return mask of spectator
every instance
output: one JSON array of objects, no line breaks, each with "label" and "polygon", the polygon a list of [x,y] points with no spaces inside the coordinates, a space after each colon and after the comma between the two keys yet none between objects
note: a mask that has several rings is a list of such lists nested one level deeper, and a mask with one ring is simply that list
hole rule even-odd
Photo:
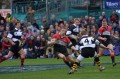
[{"label": "spectator", "polygon": [[53,53],[51,48],[49,49],[48,50],[48,58],[52,58],[53,57]]},{"label": "spectator", "polygon": [[35,31],[38,36],[40,34],[40,30],[36,28],[38,27],[34,26],[34,32],[35,34]]},{"label": "spectator", "polygon": [[102,25],[102,18],[104,17],[100,16],[98,22],[97,23],[99,29]]},{"label": "spectator", "polygon": [[36,27],[38,29],[39,29],[39,25],[37,23],[35,19],[32,25]]},{"label": "spectator", "polygon": [[34,22],[34,18],[35,10],[33,10],[33,9],[30,5],[28,8],[26,19],[27,17],[27,22],[29,22],[33,23]]},{"label": "spectator", "polygon": [[69,21],[68,22],[70,26],[74,23],[74,20],[72,16],[69,16]]},{"label": "spectator", "polygon": [[32,33],[34,32],[34,28],[32,24],[31,23],[31,22],[26,23],[28,24],[27,27],[27,29],[31,29]]},{"label": "spectator", "polygon": [[49,26],[47,21],[45,17],[43,17],[42,20],[42,24],[45,32],[47,32],[47,31],[49,28]]},{"label": "spectator", "polygon": [[102,20],[104,19],[108,20],[106,21],[109,22],[108,17],[107,17],[105,12],[102,12]]},{"label": "spectator", "polygon": [[30,36],[29,38],[28,36],[28,43],[27,41],[28,45],[27,58],[37,58],[35,57],[35,53],[34,46],[35,48],[34,44],[35,40],[34,42],[34,36]]},{"label": "spectator", "polygon": [[27,38],[33,35],[32,30],[30,29],[26,30],[28,31],[26,34],[26,38]]},{"label": "spectator", "polygon": [[85,30],[85,28],[84,24],[82,24],[81,23],[80,32],[84,30]]},{"label": "spectator", "polygon": [[118,26],[116,23],[113,23],[112,28],[113,31],[116,31]]},{"label": "spectator", "polygon": [[0,23],[1,26],[2,24],[5,28],[6,25],[6,22],[3,20],[1,20]]},{"label": "spectator", "polygon": [[57,21],[55,15],[52,15],[51,19],[49,24],[55,26],[55,24]]},{"label": "spectator", "polygon": [[7,13],[7,14],[6,18],[5,18],[7,22],[11,22],[12,17],[10,13]]},{"label": "spectator", "polygon": [[46,51],[46,47],[47,43],[46,40],[43,35],[40,35],[41,41],[40,54],[40,58],[44,58],[45,56]]},{"label": "spectator", "polygon": [[95,26],[96,29],[98,29],[98,25],[96,23],[94,19],[92,19],[90,25],[91,26]]},{"label": "spectator", "polygon": [[51,32],[49,33],[54,33],[55,35],[56,31],[53,25],[50,25],[49,29],[47,29]]},{"label": "spectator", "polygon": [[24,20],[20,20],[21,27],[20,28],[22,31],[24,27],[25,25],[25,24]]},{"label": "spectator", "polygon": [[5,21],[4,17],[0,14],[0,21],[3,20]]},{"label": "spectator", "polygon": [[35,53],[36,57],[40,57],[40,55],[41,43],[40,36],[38,36],[36,37],[35,46]]},{"label": "spectator", "polygon": [[86,26],[88,25],[90,21],[88,16],[85,16],[84,23],[85,27]]},{"label": "spectator", "polygon": [[7,38],[8,32],[6,31],[4,31],[2,37],[3,38]]},{"label": "spectator", "polygon": [[116,26],[116,31],[118,31],[120,35],[120,21],[119,19],[119,23],[117,27]]},{"label": "spectator", "polygon": [[120,46],[120,35],[118,31],[112,31],[112,35],[110,35],[114,38],[112,38],[112,42],[114,46]]},{"label": "spectator", "polygon": [[4,26],[2,25],[0,25],[0,41],[2,38],[4,30]]},{"label": "spectator", "polygon": [[26,35],[28,31],[27,28],[27,26],[24,26],[22,31],[24,31],[22,32]]},{"label": "spectator", "polygon": [[119,21],[119,17],[115,10],[114,11],[113,9],[112,14],[110,17],[110,21],[113,23],[117,23],[118,25]]},{"label": "spectator", "polygon": [[57,34],[60,30],[60,28],[58,22],[55,23],[55,28]]},{"label": "spectator", "polygon": [[5,28],[5,32],[6,30],[9,34],[10,32],[10,27],[9,23],[7,23]]}]

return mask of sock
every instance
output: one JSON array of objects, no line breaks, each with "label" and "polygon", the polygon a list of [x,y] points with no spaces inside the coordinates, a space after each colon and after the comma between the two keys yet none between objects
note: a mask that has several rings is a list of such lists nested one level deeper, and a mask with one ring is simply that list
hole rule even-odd
[{"label": "sock", "polygon": [[93,61],[93,66],[97,65],[96,64],[95,57]]},{"label": "sock", "polygon": [[64,61],[64,63],[70,68],[71,68],[71,64],[69,62],[67,58],[62,60]]},{"label": "sock", "polygon": [[100,62],[99,57],[95,57],[95,61],[98,66],[101,67],[102,67],[101,63]]},{"label": "sock", "polygon": [[24,58],[21,58],[21,66],[24,66]]},{"label": "sock", "polygon": [[4,57],[0,57],[0,63],[6,60],[6,58]]},{"label": "sock", "polygon": [[77,58],[78,57],[76,53],[74,53],[74,56]]},{"label": "sock", "polygon": [[73,70],[77,70],[78,67],[80,63],[76,62],[75,62],[72,67]]},{"label": "sock", "polygon": [[112,62],[113,63],[115,63],[115,54],[113,53],[111,54],[110,54]]}]

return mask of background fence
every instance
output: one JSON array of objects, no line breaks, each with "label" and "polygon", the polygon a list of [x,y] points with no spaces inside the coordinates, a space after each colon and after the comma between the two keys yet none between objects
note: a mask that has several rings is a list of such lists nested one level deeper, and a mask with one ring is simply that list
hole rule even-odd
[{"label": "background fence", "polygon": [[[52,14],[56,15],[58,19],[59,18],[62,18],[66,20],[68,20],[68,18],[69,16],[78,17],[87,15],[96,17],[97,19],[100,16],[102,11],[105,11],[108,17],[111,15],[111,11],[112,11],[111,9],[107,10],[104,7],[104,0],[28,0],[20,1],[19,3],[19,0],[17,0],[17,2],[13,2],[12,5],[13,5],[12,7],[12,11],[14,15],[21,19],[25,19],[27,11],[28,6],[32,6],[34,8],[35,12],[35,19],[39,21],[40,21],[43,16],[47,17],[48,19],[49,20]],[[23,16],[20,16],[21,15]]]}]

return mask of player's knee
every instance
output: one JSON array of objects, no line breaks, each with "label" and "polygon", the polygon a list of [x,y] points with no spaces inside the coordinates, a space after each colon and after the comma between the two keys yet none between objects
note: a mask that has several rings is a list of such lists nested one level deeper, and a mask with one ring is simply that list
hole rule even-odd
[{"label": "player's knee", "polygon": [[102,56],[102,53],[99,53],[95,56],[100,57]]},{"label": "player's knee", "polygon": [[7,59],[11,57],[10,55],[6,55],[5,58]]},{"label": "player's knee", "polygon": [[113,57],[116,55],[113,53],[111,53],[110,56]]}]

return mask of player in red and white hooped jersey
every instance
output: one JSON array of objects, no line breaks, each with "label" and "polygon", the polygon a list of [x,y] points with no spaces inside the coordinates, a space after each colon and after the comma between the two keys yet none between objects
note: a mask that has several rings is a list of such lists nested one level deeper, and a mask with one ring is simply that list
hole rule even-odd
[{"label": "player in red and white hooped jersey", "polygon": [[[68,46],[69,47],[73,50],[76,51],[76,49],[71,42],[69,38],[65,35],[66,31],[67,30],[63,27],[64,28],[61,28],[60,32],[53,35],[51,41],[48,41],[48,45],[54,45],[53,48],[54,48],[54,52],[55,56],[59,57],[59,58],[63,59],[63,60],[65,63],[66,64],[71,68],[71,65],[72,64],[74,64],[74,61],[71,55],[70,56],[67,50]],[[69,65],[69,61],[72,63],[70,64]]]},{"label": "player in red and white hooped jersey", "polygon": [[[103,18],[102,25],[98,30],[99,35],[98,38],[101,43],[110,48],[109,50],[112,62],[112,65],[115,66],[116,65],[115,58],[115,54],[113,50],[113,44],[112,46],[111,39],[111,30],[112,30],[110,26],[106,24],[108,23],[107,22],[105,18],[104,20]],[[99,51],[97,56],[99,57],[102,56],[103,52],[104,52],[104,48],[99,47]],[[112,50],[110,50],[111,48]]]}]

